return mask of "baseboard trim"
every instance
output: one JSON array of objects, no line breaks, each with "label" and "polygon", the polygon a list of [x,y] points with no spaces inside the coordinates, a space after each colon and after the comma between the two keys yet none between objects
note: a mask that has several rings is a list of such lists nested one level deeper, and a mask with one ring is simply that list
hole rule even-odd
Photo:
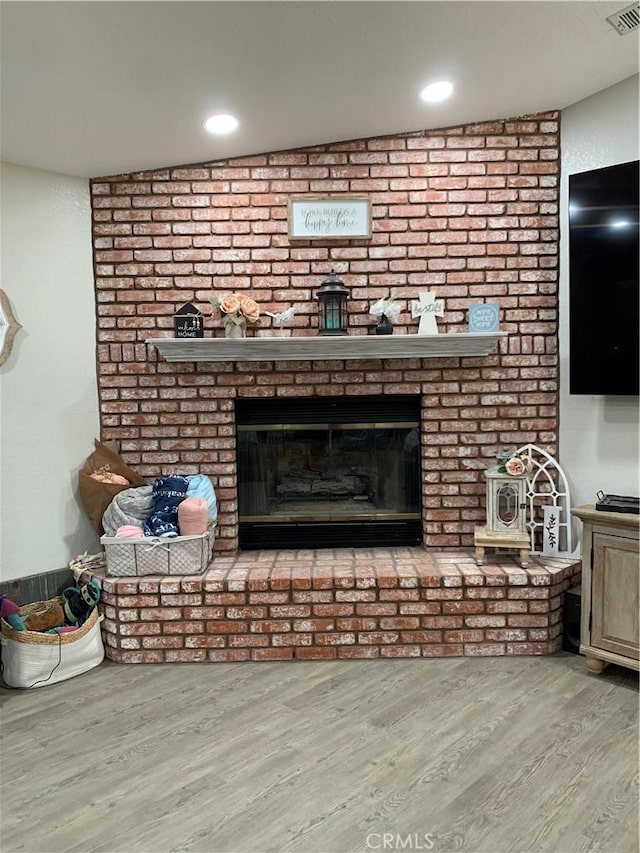
[{"label": "baseboard trim", "polygon": [[72,571],[68,568],[64,568],[45,572],[24,577],[0,582],[0,594],[10,599],[20,606],[31,602],[47,600],[54,597],[67,587],[74,584],[74,577]]}]

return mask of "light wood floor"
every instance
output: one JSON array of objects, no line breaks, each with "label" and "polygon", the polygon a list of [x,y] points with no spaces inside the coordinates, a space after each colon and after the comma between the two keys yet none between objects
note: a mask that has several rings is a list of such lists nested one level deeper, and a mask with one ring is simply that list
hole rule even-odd
[{"label": "light wood floor", "polygon": [[122,665],[106,663],[90,673],[61,684],[28,691],[1,690],[1,850],[5,853],[120,853],[177,851],[302,853],[389,850],[585,853],[638,853],[638,681],[632,673],[611,666],[601,677],[587,675],[581,657],[563,654],[547,658],[512,658],[281,663]]}]

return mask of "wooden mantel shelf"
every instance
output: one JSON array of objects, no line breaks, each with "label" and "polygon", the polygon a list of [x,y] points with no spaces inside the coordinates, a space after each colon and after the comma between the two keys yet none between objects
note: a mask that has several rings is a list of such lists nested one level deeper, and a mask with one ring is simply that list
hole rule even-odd
[{"label": "wooden mantel shelf", "polygon": [[423,336],[415,334],[383,336],[370,335],[356,336],[252,337],[238,339],[220,338],[181,339],[175,338],[148,338],[145,343],[155,346],[160,355],[168,362],[209,362],[254,361],[386,359],[481,356],[490,354],[499,340],[507,335],[503,332],[489,334],[479,333],[449,333]]}]

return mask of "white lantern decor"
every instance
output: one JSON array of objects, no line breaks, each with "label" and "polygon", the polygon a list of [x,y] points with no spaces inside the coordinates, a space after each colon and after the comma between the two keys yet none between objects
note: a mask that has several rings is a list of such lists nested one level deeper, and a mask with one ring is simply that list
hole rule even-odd
[{"label": "white lantern decor", "polygon": [[477,565],[483,565],[486,548],[518,550],[521,565],[524,569],[528,564],[530,541],[527,531],[526,495],[527,483],[527,471],[526,462],[517,455],[513,455],[485,473],[486,481],[486,496],[487,522],[485,526],[476,527],[474,533]]}]

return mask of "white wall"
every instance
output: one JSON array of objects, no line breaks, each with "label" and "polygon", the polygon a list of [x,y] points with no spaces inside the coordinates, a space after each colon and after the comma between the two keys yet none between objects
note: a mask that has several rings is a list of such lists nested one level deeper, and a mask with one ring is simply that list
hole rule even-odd
[{"label": "white wall", "polygon": [[99,433],[95,353],[95,309],[91,246],[89,190],[87,180],[5,164],[1,168],[1,286],[9,298],[16,318],[23,326],[15,338],[11,356],[0,368],[0,579],[7,580],[65,567],[72,557],[84,551],[96,552],[99,542],[77,498],[77,473]]},{"label": "white wall", "polygon": [[561,235],[560,258],[560,439],[559,444],[560,462],[571,482],[573,506],[593,502],[597,491],[625,495],[639,495],[639,402],[637,397],[589,396],[569,395],[569,371],[568,367],[569,339],[568,312],[569,294],[568,235],[568,175],[575,173],[639,159],[639,118],[638,114],[639,76],[635,76],[562,110],[561,121],[561,139],[562,163],[560,223]]}]

